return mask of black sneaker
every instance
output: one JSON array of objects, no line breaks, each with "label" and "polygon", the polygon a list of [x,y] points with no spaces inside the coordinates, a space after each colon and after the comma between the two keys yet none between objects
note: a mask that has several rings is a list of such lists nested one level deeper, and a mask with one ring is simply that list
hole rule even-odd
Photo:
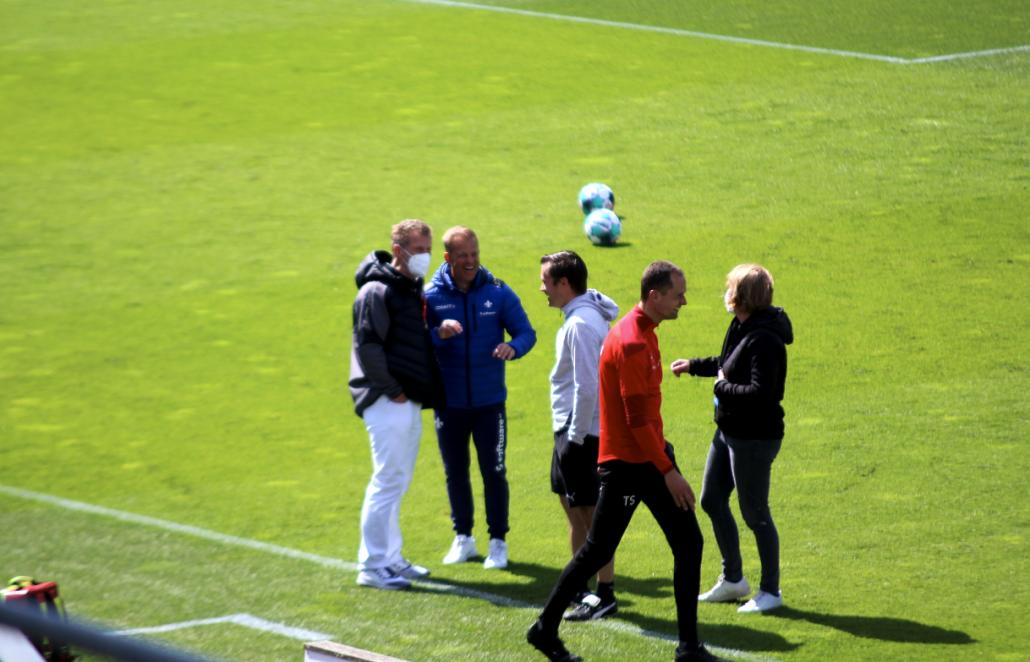
[{"label": "black sneaker", "polygon": [[706,649],[703,644],[699,642],[695,645],[681,644],[677,647],[676,652],[675,662],[729,662],[728,660],[715,656]]},{"label": "black sneaker", "polygon": [[552,662],[582,662],[582,658],[572,654],[567,650],[559,637],[555,634],[548,635],[543,630],[538,620],[527,632],[526,638],[529,643],[542,653]]},{"label": "black sneaker", "polygon": [[613,615],[617,612],[617,602],[613,594],[608,602],[594,594],[587,594],[575,607],[564,614],[563,618],[568,621],[586,621],[598,619]]}]

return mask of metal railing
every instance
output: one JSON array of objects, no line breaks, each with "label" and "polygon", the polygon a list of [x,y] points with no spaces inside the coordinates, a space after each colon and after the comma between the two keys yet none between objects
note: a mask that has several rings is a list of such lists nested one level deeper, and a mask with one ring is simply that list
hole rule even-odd
[{"label": "metal railing", "polygon": [[43,638],[126,662],[216,662],[210,658],[201,657],[171,648],[116,634],[97,625],[73,620],[57,618],[42,612],[36,604],[20,601],[0,602],[0,623],[21,631],[31,637]]}]

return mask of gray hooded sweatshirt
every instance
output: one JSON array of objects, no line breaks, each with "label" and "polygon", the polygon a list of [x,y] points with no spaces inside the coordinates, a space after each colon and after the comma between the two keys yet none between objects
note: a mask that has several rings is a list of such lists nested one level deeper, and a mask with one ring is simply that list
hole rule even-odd
[{"label": "gray hooded sweatshirt", "polygon": [[588,289],[585,293],[574,298],[561,309],[566,319],[556,334],[556,362],[550,374],[553,428],[556,432],[569,424],[568,439],[575,443],[582,443],[586,435],[599,435],[599,361],[602,345],[609,329],[609,323],[617,318],[619,311],[617,304],[607,296],[593,289]]}]

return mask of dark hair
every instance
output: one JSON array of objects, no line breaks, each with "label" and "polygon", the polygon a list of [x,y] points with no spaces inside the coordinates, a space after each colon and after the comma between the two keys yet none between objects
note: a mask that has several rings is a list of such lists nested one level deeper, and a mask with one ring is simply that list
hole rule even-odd
[{"label": "dark hair", "polygon": [[546,255],[541,258],[541,264],[548,264],[547,275],[555,282],[562,278],[566,278],[571,288],[576,295],[585,294],[587,287],[588,272],[585,263],[579,255],[572,251],[562,251]]},{"label": "dark hair", "polygon": [[675,274],[683,277],[683,271],[671,262],[660,260],[652,263],[645,268],[641,280],[641,302],[646,301],[650,291],[657,290],[664,293],[672,284],[672,276]]}]

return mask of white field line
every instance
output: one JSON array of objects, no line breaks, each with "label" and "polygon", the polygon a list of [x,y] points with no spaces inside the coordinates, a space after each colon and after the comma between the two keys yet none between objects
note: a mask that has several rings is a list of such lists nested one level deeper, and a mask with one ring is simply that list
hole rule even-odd
[{"label": "white field line", "polygon": [[561,21],[587,24],[680,36],[778,49],[798,51],[841,57],[869,60],[898,64],[920,64],[1025,51],[1030,50],[1030,45],[951,54],[920,58],[907,58],[878,54],[826,48],[688,30],[673,28],[553,13],[451,0],[404,0],[413,3],[495,12]]},{"label": "white field line", "polygon": [[303,641],[313,641],[328,640],[333,637],[329,634],[293,627],[259,618],[249,614],[241,613],[221,617],[195,620],[157,626],[131,629],[114,632],[115,636],[130,636],[145,634],[163,633],[200,626],[227,623],[238,625],[264,632],[268,632]]},{"label": "white field line", "polygon": [[46,503],[67,509],[109,517],[119,520],[159,528],[230,545],[239,546],[266,552],[285,557],[305,560],[327,567],[352,572],[357,570],[356,563],[314,554],[259,541],[233,536],[197,527],[128,512],[113,509],[13,487],[0,485],[0,492],[16,497]]},{"label": "white field line", "polygon": [[[0,494],[46,504],[70,510],[108,517],[121,521],[162,529],[224,544],[256,550],[283,557],[307,561],[325,567],[350,572],[357,572],[356,563],[310,553],[264,542],[243,538],[166,520],[67,499],[47,494],[0,484]],[[504,596],[434,581],[417,581],[417,585],[423,589],[486,601],[499,606],[526,609],[541,610],[540,606]],[[664,640],[675,641],[676,636],[637,627],[623,621],[605,619],[590,622],[598,627],[603,627],[617,632]],[[758,655],[730,648],[708,645],[715,653],[753,662],[779,662],[774,658]],[[240,614],[229,617],[188,621],[189,625],[175,624],[155,627],[162,628],[190,627],[234,619],[232,623],[254,627],[237,619],[248,615]],[[144,628],[124,631],[120,634],[169,631],[165,629]],[[319,634],[308,640],[331,639],[331,635]]]},{"label": "white field line", "polygon": [[941,62],[962,59],[982,57],[1005,54],[1030,51],[1030,45],[984,50],[949,54],[911,59],[909,63],[917,64]]}]

